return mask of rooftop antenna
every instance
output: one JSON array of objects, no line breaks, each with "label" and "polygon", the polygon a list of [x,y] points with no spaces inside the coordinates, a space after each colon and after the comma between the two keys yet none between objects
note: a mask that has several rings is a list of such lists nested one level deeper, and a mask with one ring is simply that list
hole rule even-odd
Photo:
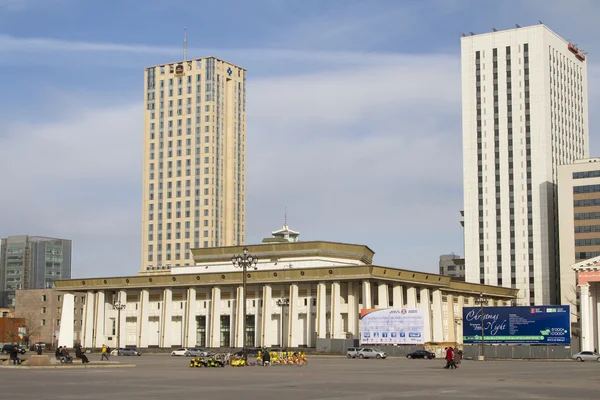
[{"label": "rooftop antenna", "polygon": [[284,226],[287,226],[287,206],[285,206],[284,222]]},{"label": "rooftop antenna", "polygon": [[471,36],[474,36],[476,34],[473,32],[469,32]]},{"label": "rooftop antenna", "polygon": [[467,37],[467,35],[465,33],[461,32],[460,33],[462,37]]},{"label": "rooftop antenna", "polygon": [[496,28],[492,28],[493,30],[493,32],[497,32],[498,30]]},{"label": "rooftop antenna", "polygon": [[187,61],[187,30],[185,26],[184,29],[184,33],[183,50],[183,61]]},{"label": "rooftop antenna", "polygon": [[540,24],[544,24],[543,23],[540,19],[539,22]]},{"label": "rooftop antenna", "polygon": [[517,28],[521,28],[521,26],[519,24],[515,24],[516,29]]}]

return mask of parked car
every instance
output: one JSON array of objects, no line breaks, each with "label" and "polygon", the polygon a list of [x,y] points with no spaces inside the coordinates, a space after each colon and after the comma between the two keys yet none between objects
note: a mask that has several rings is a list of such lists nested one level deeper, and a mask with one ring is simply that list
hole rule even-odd
[{"label": "parked car", "polygon": [[427,350],[418,350],[405,356],[409,359],[433,359],[435,358],[435,354]]},{"label": "parked car", "polygon": [[347,349],[347,358],[355,358],[358,356],[358,352],[360,349],[361,348],[351,347]]},{"label": "parked car", "polygon": [[190,348],[185,355],[187,356],[196,357],[207,357],[209,356],[209,352],[205,350],[198,348]]},{"label": "parked car", "polygon": [[[247,351],[248,356],[251,357],[257,357],[258,355],[258,351],[262,350],[261,349],[255,348],[248,348]],[[234,353],[234,356],[237,357],[242,357],[243,355],[243,350],[241,350],[239,351]]]},{"label": "parked car", "polygon": [[384,359],[387,357],[386,353],[376,349],[370,348],[362,348],[357,351],[357,356],[362,359],[365,358],[371,358]]},{"label": "parked car", "polygon": [[180,348],[171,352],[171,356],[187,356],[188,350],[187,348]]},{"label": "parked car", "polygon": [[582,362],[585,361],[599,361],[600,363],[600,354],[596,352],[588,351],[584,351],[577,353],[573,354],[572,359]]},{"label": "parked car", "polygon": [[[14,345],[14,344],[5,344],[2,348],[2,353],[8,354],[13,351]],[[20,346],[18,346],[18,351],[20,354],[24,354],[26,353],[26,349]]]},{"label": "parked car", "polygon": [[141,352],[139,351],[138,351],[137,347],[127,347],[125,348],[119,349],[118,354],[120,356],[141,356]]}]

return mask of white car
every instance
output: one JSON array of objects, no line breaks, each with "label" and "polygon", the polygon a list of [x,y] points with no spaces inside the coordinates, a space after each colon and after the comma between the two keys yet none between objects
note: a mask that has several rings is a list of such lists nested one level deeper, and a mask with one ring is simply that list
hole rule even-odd
[{"label": "white car", "polygon": [[187,356],[188,350],[189,349],[184,348],[180,348],[171,352],[171,356]]}]

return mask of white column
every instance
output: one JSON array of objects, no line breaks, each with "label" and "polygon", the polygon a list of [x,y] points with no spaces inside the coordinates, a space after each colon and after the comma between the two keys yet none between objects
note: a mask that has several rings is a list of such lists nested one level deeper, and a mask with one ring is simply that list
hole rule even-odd
[{"label": "white column", "polygon": [[447,341],[452,343],[456,342],[456,327],[454,309],[454,296],[451,294],[447,294],[447,311],[446,315],[447,315],[448,337]]},{"label": "white column", "polygon": [[417,291],[416,287],[411,287],[407,288],[407,308],[417,308]]},{"label": "white column", "polygon": [[96,314],[95,323],[95,332],[94,347],[101,348],[105,343],[106,338],[105,333],[105,291],[98,291],[96,294],[96,299],[95,303],[96,309],[95,316]]},{"label": "white column", "polygon": [[243,286],[238,286],[236,292],[236,300],[235,323],[235,334],[234,339],[235,347],[244,347],[243,340]]},{"label": "white column", "polygon": [[309,284],[307,287],[308,300],[307,303],[308,304],[306,313],[307,319],[305,328],[306,330],[307,343],[306,343],[308,347],[312,347],[316,345],[313,342],[313,334],[316,330],[312,315],[313,305],[312,288],[313,286]]},{"label": "white column", "polygon": [[489,298],[488,303],[487,305],[491,307],[495,306],[495,301],[494,299],[490,299]]},{"label": "white column", "polygon": [[289,303],[288,334],[287,347],[297,347],[299,341],[297,336],[295,333],[295,329],[298,319],[298,309],[299,305],[298,290],[298,284],[291,284],[289,291]]},{"label": "white column", "polygon": [[381,284],[378,284],[378,308],[388,308],[389,306],[389,294],[388,285],[383,283],[379,283]]},{"label": "white column", "polygon": [[211,295],[211,310],[210,339],[210,347],[216,348],[220,346],[220,324],[221,302],[221,291],[219,287],[213,287]]},{"label": "white column", "polygon": [[318,283],[317,288],[317,328],[317,338],[326,338],[326,332],[327,334],[326,325],[326,308],[327,302],[326,287],[324,283]]},{"label": "white column", "polygon": [[171,347],[172,338],[171,337],[171,328],[170,326],[172,322],[172,289],[166,288],[163,292],[163,297],[161,325],[161,341],[160,348],[166,348]]},{"label": "white column", "polygon": [[464,295],[463,297],[462,295],[458,297],[458,307],[457,311],[459,323],[457,325],[457,342],[462,344],[463,342],[463,330],[464,322],[462,317],[463,313],[464,303]]},{"label": "white column", "polygon": [[347,303],[348,311],[348,331],[352,334],[354,338],[358,338],[358,318],[360,310],[358,308],[358,300],[354,283],[352,282],[348,282],[348,305]]},{"label": "white column", "polygon": [[401,285],[396,284],[393,286],[392,293],[393,297],[392,302],[393,300],[393,308],[403,308],[404,306],[403,290],[403,286]]},{"label": "white column", "polygon": [[590,284],[590,292],[592,303],[590,307],[592,314],[592,326],[591,330],[592,334],[592,344],[594,349],[598,350],[598,326],[600,323],[600,307],[598,307],[598,302],[600,298],[599,292],[600,286]]},{"label": "white column", "polygon": [[95,298],[94,292],[90,291],[86,293],[85,300],[84,316],[82,332],[82,346],[85,348],[91,348],[94,346],[93,342],[94,328],[95,306],[94,302]]},{"label": "white column", "polygon": [[195,347],[196,343],[196,288],[188,288],[187,293],[187,303],[185,319],[185,339],[184,346],[189,347]]},{"label": "white column", "polygon": [[580,303],[581,325],[581,351],[589,351],[593,350],[592,345],[591,319],[590,304],[590,295],[589,290],[590,286],[586,283],[587,284],[580,285]]},{"label": "white column", "polygon": [[120,290],[118,293],[118,298],[122,305],[126,305],[126,308],[121,311],[120,316],[120,321],[117,321],[118,328],[120,328],[118,334],[119,332],[119,337],[120,347],[125,347],[127,344],[127,337],[128,339],[127,330],[126,317],[127,305],[127,292],[124,290]]},{"label": "white column", "polygon": [[137,321],[137,333],[138,335],[137,344],[139,348],[147,348],[149,341],[148,323],[149,313],[149,289],[141,289],[139,296],[139,305]]},{"label": "white column", "polygon": [[596,284],[594,287],[596,291],[596,312],[595,337],[596,341],[595,346],[595,348],[597,351],[599,347],[600,349],[600,285]]},{"label": "white column", "polygon": [[371,285],[369,281],[363,281],[362,284],[362,308],[365,309],[373,309],[372,302],[371,289]]},{"label": "white column", "polygon": [[74,344],[74,293],[63,293],[63,299],[59,332],[58,345],[61,346],[67,346],[68,348],[72,348]]},{"label": "white column", "polygon": [[272,345],[272,289],[271,285],[264,285],[263,290],[263,296],[262,303],[263,301],[262,312],[262,333],[261,346],[268,347]]},{"label": "white column", "polygon": [[340,288],[340,282],[333,282],[331,286],[331,338],[333,339],[342,337],[342,321],[340,309],[340,301],[341,297]]},{"label": "white column", "polygon": [[422,308],[424,312],[424,339],[425,343],[432,341],[432,334],[431,336],[432,329],[431,327],[432,323],[431,306],[429,290],[428,288],[422,288],[420,291],[420,308]]},{"label": "white column", "polygon": [[443,342],[444,338],[443,321],[442,298],[442,294],[441,290],[433,290],[433,312],[432,310],[433,317],[433,342]]}]

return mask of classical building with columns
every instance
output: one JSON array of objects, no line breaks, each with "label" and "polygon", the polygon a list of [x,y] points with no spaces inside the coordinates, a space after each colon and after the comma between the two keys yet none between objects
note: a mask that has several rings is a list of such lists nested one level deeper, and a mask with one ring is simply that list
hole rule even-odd
[{"label": "classical building with columns", "polygon": [[[247,309],[246,326],[248,346],[315,347],[317,338],[359,338],[359,314],[361,309],[380,308],[423,308],[425,312],[425,342],[462,343],[462,306],[475,304],[475,298],[483,294],[490,305],[509,305],[516,299],[517,291],[513,289],[456,281],[447,276],[374,265],[372,261],[374,253],[368,246],[321,241],[293,242],[268,238],[265,243],[247,246],[249,252],[259,260],[256,270],[247,271]],[[75,297],[85,296],[85,305],[80,337],[83,347],[118,346],[156,347],[193,346],[217,348],[222,347],[242,347],[243,305],[242,271],[233,267],[231,259],[242,252],[243,246],[191,249],[195,265],[178,267],[165,271],[142,272],[136,276],[62,280],[55,282],[55,289],[64,292],[59,343],[73,343],[73,307],[67,306]],[[112,306],[117,301],[127,306],[120,313]]]},{"label": "classical building with columns", "polygon": [[577,308],[579,312],[581,351],[590,351],[596,349],[600,346],[600,256],[595,257],[572,265],[577,277],[577,291],[579,294],[579,304],[574,305],[572,308]]}]

